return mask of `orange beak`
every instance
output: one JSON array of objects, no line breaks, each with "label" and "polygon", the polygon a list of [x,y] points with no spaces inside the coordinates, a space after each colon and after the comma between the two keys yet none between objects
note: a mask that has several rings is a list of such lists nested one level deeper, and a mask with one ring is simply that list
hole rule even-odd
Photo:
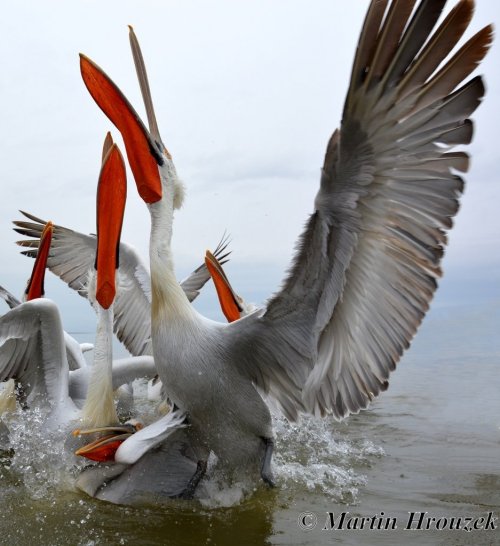
[{"label": "orange beak", "polygon": [[140,424],[132,425],[126,424],[121,426],[111,427],[107,427],[85,430],[76,430],[71,433],[75,436],[95,433],[108,432],[110,433],[78,449],[75,454],[97,462],[107,462],[114,461],[115,453],[123,442],[143,426]]},{"label": "orange beak", "polygon": [[120,436],[110,435],[99,439],[77,450],[75,454],[97,462],[107,462],[114,461],[114,457],[116,452],[125,439],[129,437],[129,435],[123,435],[124,439]]},{"label": "orange beak", "polygon": [[150,134],[133,108],[120,90],[101,68],[84,55],[80,53],[80,65],[82,77],[87,88],[97,104],[122,134],[128,159],[136,182],[139,194],[146,203],[153,203],[160,200],[162,196],[162,188],[158,165],[163,165],[162,149],[161,145],[153,140]]},{"label": "orange beak", "polygon": [[28,302],[33,299],[42,297],[44,294],[44,281],[47,262],[52,238],[53,228],[53,224],[49,221],[45,226],[42,233],[36,258],[31,277],[26,290],[27,297],[26,298]]},{"label": "orange beak", "polygon": [[232,322],[238,320],[243,309],[242,308],[239,302],[239,298],[232,288],[219,262],[211,252],[206,250],[205,263],[214,283],[222,310],[228,322]]},{"label": "orange beak", "polygon": [[103,165],[104,161],[114,142],[111,134],[108,130],[103,144],[102,155],[101,161],[102,161],[101,165]]},{"label": "orange beak", "polygon": [[109,148],[103,162],[99,178],[97,193],[97,239],[96,266],[97,273],[96,294],[96,299],[104,309],[108,309],[113,302],[116,293],[115,282],[115,273],[118,266],[120,236],[123,222],[123,218],[126,199],[126,176],[123,158],[116,144],[110,143],[108,137],[105,142],[104,149]]}]

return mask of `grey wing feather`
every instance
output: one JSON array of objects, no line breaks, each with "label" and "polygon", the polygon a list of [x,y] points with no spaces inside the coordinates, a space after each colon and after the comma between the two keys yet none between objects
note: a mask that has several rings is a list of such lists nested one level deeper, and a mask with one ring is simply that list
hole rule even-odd
[{"label": "grey wing feather", "polygon": [[25,395],[33,393],[40,397],[42,401],[48,400],[52,407],[56,408],[68,392],[68,376],[69,372],[66,356],[63,330],[58,310],[55,304],[49,300],[43,299],[38,299],[23,303],[0,318],[0,381],[14,379],[21,384]]},{"label": "grey wing feather", "polygon": [[[283,289],[270,300],[264,313],[248,317],[230,325],[239,341],[234,345],[240,367],[258,386],[276,398],[288,418],[295,419],[301,411],[340,418],[359,411],[388,386],[389,375],[408,346],[428,308],[441,274],[440,263],[447,240],[445,231],[451,227],[464,182],[454,171],[467,171],[468,159],[463,152],[449,152],[454,145],[470,143],[473,123],[468,119],[480,103],[485,89],[479,76],[456,88],[481,61],[491,43],[491,27],[484,28],[449,60],[445,59],[468,24],[473,3],[463,0],[433,35],[429,36],[445,2],[423,0],[410,18],[412,0],[392,2],[382,22],[378,0],[373,0],[358,48],[340,131],[336,131],[328,144],[315,210],[307,225]],[[426,72],[425,66],[443,66],[436,74]],[[395,13],[409,20],[394,22]],[[451,32],[447,25],[460,27]]]},{"label": "grey wing feather", "polygon": [[12,309],[17,306],[21,303],[15,296],[6,289],[1,286],[0,287],[0,298],[4,299],[5,303],[6,302],[10,309]]},{"label": "grey wing feather", "polygon": [[[199,294],[203,287],[210,278],[210,274],[204,262],[185,279],[180,284],[190,302],[192,302]],[[213,254],[221,264],[227,263],[230,252],[226,250],[230,242],[228,234],[224,233]]]},{"label": "grey wing feather", "polygon": [[[152,355],[150,305],[151,307],[151,285],[149,272],[133,247],[121,241],[120,246],[120,265],[118,271],[117,295],[114,304],[114,330],[118,338],[133,356]],[[95,260],[96,238],[91,235],[86,235],[55,224],[47,267],[83,297],[87,297],[87,285],[89,272],[93,269]],[[29,213],[21,211],[30,221],[14,221],[16,233],[33,238],[18,241],[18,245],[30,248],[22,253],[32,258],[36,256],[41,235],[45,221]],[[190,301],[194,300],[210,276],[204,264],[199,267],[181,284]],[[214,253],[224,264],[229,254],[227,248],[229,241],[225,233]]]},{"label": "grey wing feather", "polygon": [[[96,236],[85,235],[55,224],[47,266],[53,273],[59,277],[82,296],[87,297],[86,289],[89,271],[93,266],[95,259]],[[16,232],[32,238],[20,241],[16,244],[30,249],[21,252],[30,257],[36,257],[41,235],[46,221],[26,212],[19,211],[32,222],[20,221],[14,221]]]},{"label": "grey wing feather", "polygon": [[[113,390],[117,389],[121,386],[132,382],[137,379],[144,378],[149,380],[155,377],[157,373],[153,357],[148,355],[145,355],[113,360],[112,375],[112,380]],[[86,396],[91,373],[91,367],[83,367],[76,370],[72,370],[69,375],[69,394],[72,399],[83,401]]]},{"label": "grey wing feather", "polygon": [[[64,331],[64,336],[67,356],[70,370],[74,370],[86,366],[86,362],[83,356],[83,351],[81,345],[68,334]],[[21,302],[7,290],[0,286],[0,296],[4,299],[11,309],[15,308],[21,304]],[[93,344],[89,346],[93,349]]]},{"label": "grey wing feather", "polygon": [[[117,294],[114,304],[114,330],[118,338],[133,356],[152,355],[150,333],[150,304],[151,298],[149,273],[142,263],[137,253],[130,245],[120,242],[120,265],[117,278],[118,279]],[[82,296],[87,298],[87,285],[89,273],[94,268],[96,244],[96,236],[83,234],[58,225],[54,225],[52,242],[47,264],[48,268]],[[28,213],[21,211],[32,222],[14,221],[16,232],[34,239],[20,240],[18,245],[31,248],[23,254],[35,258],[45,221]]]}]

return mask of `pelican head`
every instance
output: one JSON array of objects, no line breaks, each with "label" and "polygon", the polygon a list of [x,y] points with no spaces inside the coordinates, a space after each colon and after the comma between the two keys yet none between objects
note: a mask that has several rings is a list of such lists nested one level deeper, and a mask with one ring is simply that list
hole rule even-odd
[{"label": "pelican head", "polygon": [[135,179],[139,195],[150,208],[167,196],[174,209],[182,207],[184,196],[184,187],[177,175],[170,153],[162,141],[158,128],[145,67],[139,44],[132,27],[129,27],[131,47],[143,98],[148,116],[149,131],[146,127],[135,110],[118,87],[97,64],[84,55],[80,53],[80,67],[83,80],[91,95],[101,109],[122,134],[129,163]]},{"label": "pelican head", "polygon": [[75,454],[97,462],[105,462],[114,461],[114,457],[117,450],[123,442],[133,434],[142,428],[142,424],[135,420],[131,420],[122,425],[74,430],[72,434],[76,436],[100,434],[99,438],[78,449]]}]

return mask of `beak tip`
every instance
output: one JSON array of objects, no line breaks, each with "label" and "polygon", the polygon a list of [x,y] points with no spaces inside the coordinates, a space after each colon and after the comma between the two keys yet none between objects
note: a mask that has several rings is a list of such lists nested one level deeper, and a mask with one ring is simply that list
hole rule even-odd
[{"label": "beak tip", "polygon": [[141,197],[147,204],[152,204],[162,199],[162,195],[161,191],[158,191],[145,184],[140,184],[142,185],[138,185],[138,191]]},{"label": "beak tip", "polygon": [[103,309],[109,309],[113,302],[115,297],[115,287],[108,282],[106,282],[98,288],[96,292],[96,299]]}]

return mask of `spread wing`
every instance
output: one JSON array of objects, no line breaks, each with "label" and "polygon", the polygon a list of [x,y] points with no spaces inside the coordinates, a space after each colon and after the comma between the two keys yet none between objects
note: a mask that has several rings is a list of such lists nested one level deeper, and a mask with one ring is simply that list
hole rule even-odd
[{"label": "spread wing", "polygon": [[42,401],[48,401],[53,409],[59,407],[60,403],[67,400],[69,372],[64,339],[64,334],[58,309],[54,303],[46,299],[37,299],[20,304],[0,318],[0,381],[15,379],[21,386],[24,395],[35,395]]},{"label": "spread wing", "polygon": [[357,49],[340,130],[334,133],[328,145],[315,207],[298,244],[298,250],[282,290],[269,301],[266,311],[228,325],[240,342],[234,344],[237,362],[259,387],[276,397],[287,417],[294,420],[300,410],[318,414],[332,413],[337,419],[359,411],[388,386],[388,379],[427,311],[441,274],[440,263],[464,184],[458,173],[468,170],[468,155],[450,149],[471,142],[472,122],[468,119],[485,95],[481,77],[462,83],[482,60],[492,40],[492,27],[484,28],[465,43],[452,57],[448,56],[462,36],[472,16],[473,1],[460,0],[435,31],[431,33],[444,7],[444,0],[422,0],[414,10],[415,0],[371,1]]},{"label": "spread wing", "polygon": [[[122,241],[119,250],[120,262],[117,280],[117,293],[114,303],[114,330],[118,338],[133,356],[152,355],[150,311],[151,299],[151,289],[149,272],[134,249]],[[48,268],[82,296],[87,298],[87,286],[89,271],[93,270],[95,259],[96,238],[92,235],[86,235],[58,225],[54,225],[51,248],[47,263]],[[33,239],[27,239],[17,242],[21,246],[30,248],[22,253],[32,258],[36,256],[40,238],[45,221],[21,210],[30,221],[15,221],[15,231]],[[188,278],[183,281],[182,285],[190,301],[194,300],[210,276],[204,263],[194,271]],[[225,234],[217,248],[217,254],[224,264],[229,254],[226,250],[228,243]]]}]

